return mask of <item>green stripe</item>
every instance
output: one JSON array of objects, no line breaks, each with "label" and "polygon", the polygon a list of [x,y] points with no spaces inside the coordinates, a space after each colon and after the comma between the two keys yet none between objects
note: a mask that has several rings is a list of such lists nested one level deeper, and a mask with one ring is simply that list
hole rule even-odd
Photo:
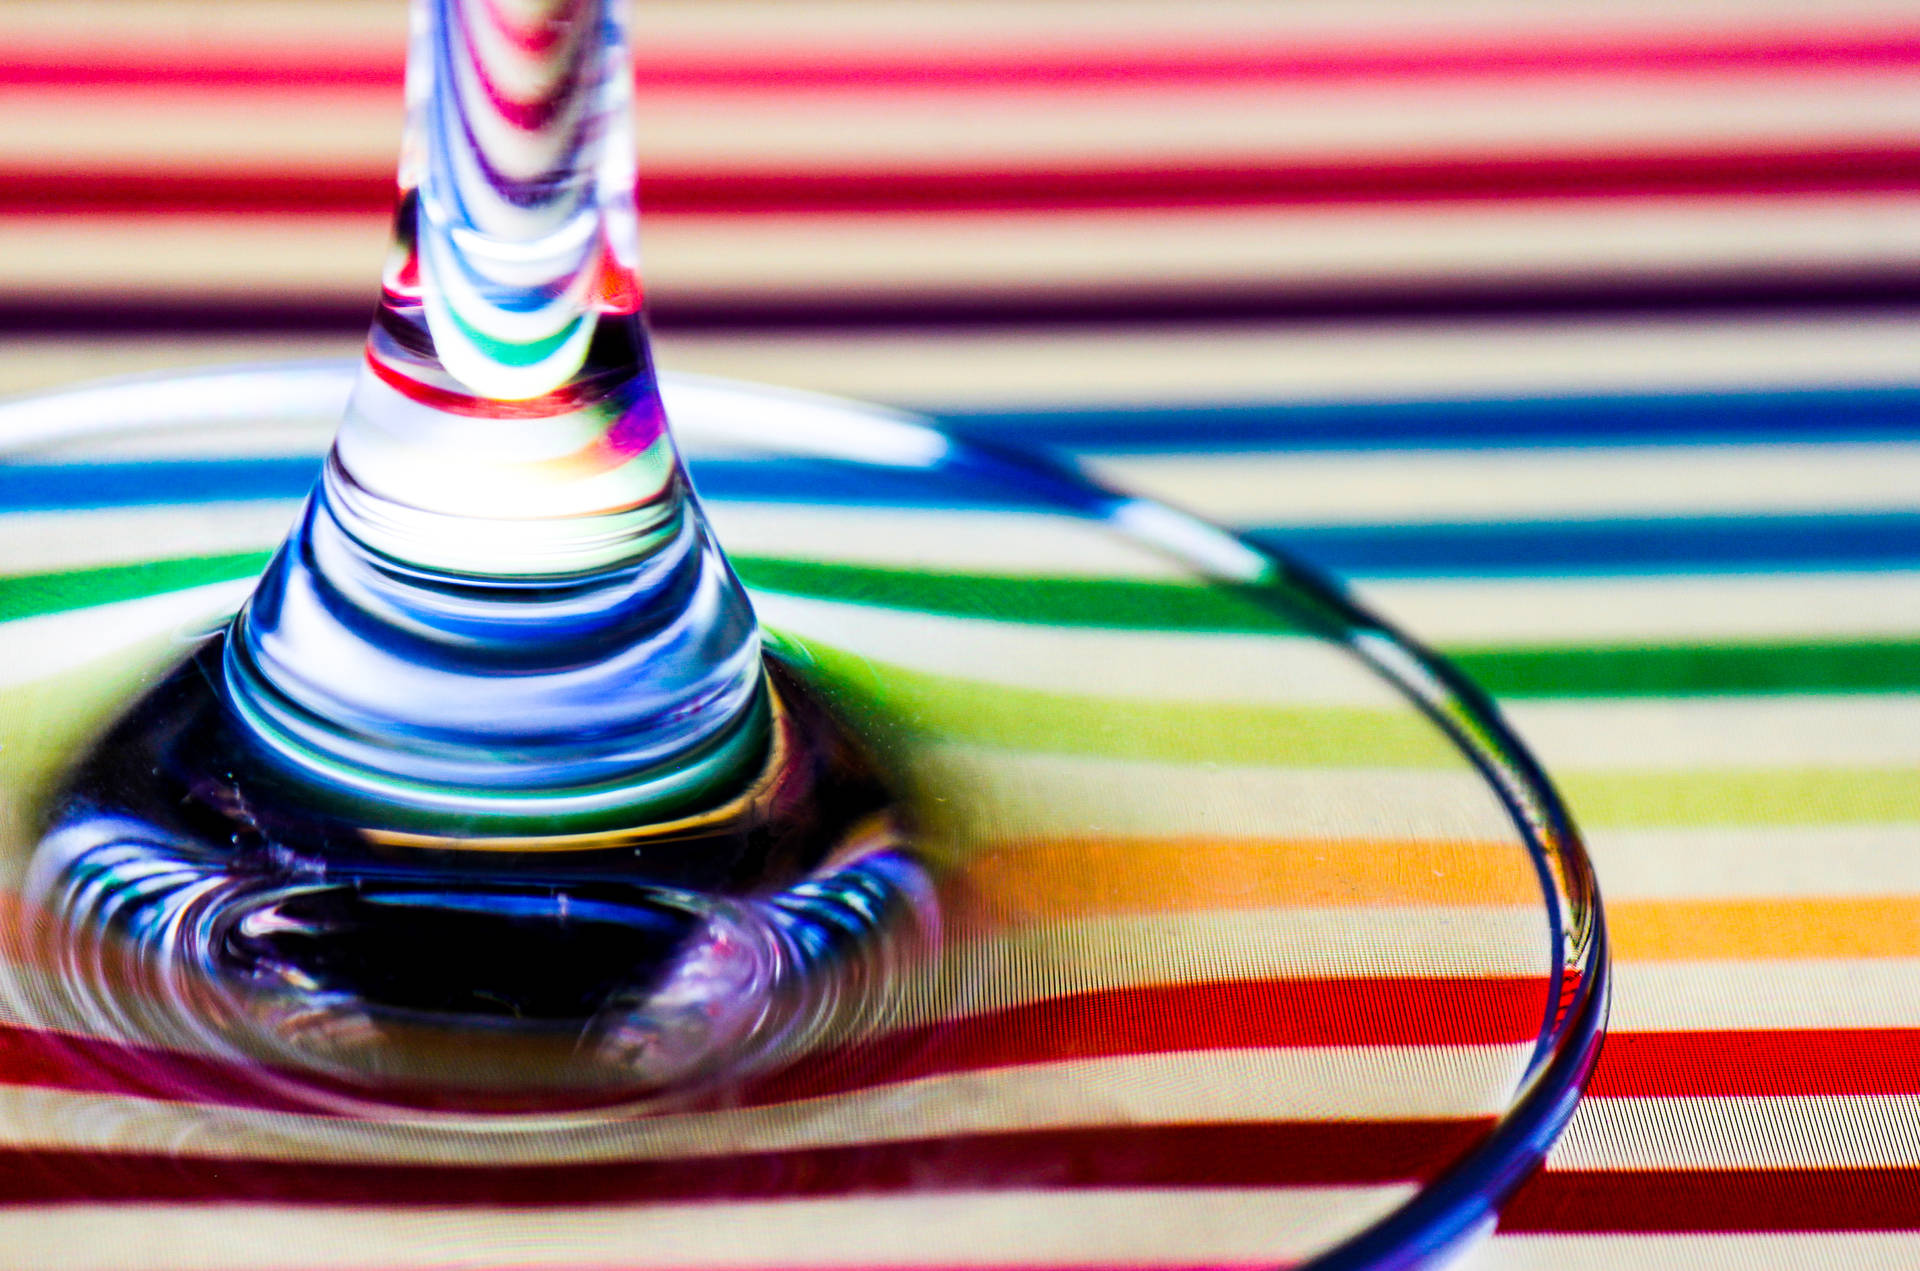
[{"label": "green stripe", "polygon": [[[1851,641],[1621,647],[1583,646],[1453,649],[1448,655],[1463,672],[1497,698],[1672,697],[1745,694],[1920,691],[1920,640]],[[956,616],[1113,629],[1240,633],[1300,632],[1305,627],[1248,596],[1227,590],[1140,579],[1040,578],[985,574],[927,573],[852,565],[741,557],[733,561],[744,582],[755,589]],[[0,578],[0,622],[256,575],[269,555],[262,551]]]},{"label": "green stripe", "polygon": [[1737,694],[1798,693],[1870,693],[1920,690],[1920,642],[1906,640],[1764,643],[1627,648],[1563,647],[1451,650],[1448,655],[1463,672],[1496,697],[1672,697]]},{"label": "green stripe", "polygon": [[1920,771],[1913,768],[1806,767],[1785,769],[1693,770],[1646,772],[1554,772],[1553,779],[1572,809],[1576,823],[1589,828],[1800,826],[1920,822]]},{"label": "green stripe", "polygon": [[254,576],[263,569],[271,553],[255,551],[218,556],[174,559],[97,567],[81,570],[0,577],[0,622],[88,607]]},{"label": "green stripe", "polygon": [[935,573],[757,557],[733,557],[734,568],[751,589],[947,615],[1066,626],[1230,632],[1299,632],[1304,625],[1239,592],[1220,588],[1131,579],[1035,577],[966,573]]},{"label": "green stripe", "polygon": [[789,637],[783,643],[811,661],[814,674],[841,706],[876,730],[912,732],[923,742],[967,742],[1001,749],[1183,764],[1201,763],[1287,767],[1461,767],[1464,761],[1451,741],[1417,711],[1328,706],[1280,706],[1069,695],[939,675],[891,665]]}]

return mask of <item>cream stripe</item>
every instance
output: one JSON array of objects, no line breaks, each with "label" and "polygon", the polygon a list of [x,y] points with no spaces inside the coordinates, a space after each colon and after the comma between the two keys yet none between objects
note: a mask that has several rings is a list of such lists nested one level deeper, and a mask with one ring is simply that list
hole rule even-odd
[{"label": "cream stripe", "polygon": [[[914,212],[913,216],[760,216],[744,218],[646,214],[647,276],[657,296],[763,295],[770,291],[806,296],[869,295],[875,290],[952,292],[1043,287],[1104,289],[1137,284],[1244,287],[1263,280],[1338,288],[1426,279],[1482,280],[1734,273],[1755,269],[1854,268],[1910,263],[1920,249],[1911,194],[1600,200],[1573,205],[1488,202],[1447,207],[1371,205],[1251,209],[998,212],[990,216]],[[97,266],[75,257],[70,274],[90,286]],[[39,234],[72,236],[85,231],[53,222]],[[228,267],[208,261],[216,278]],[[129,260],[135,278],[146,266]]]},{"label": "cream stripe", "polygon": [[892,568],[1046,577],[1130,578],[1198,582],[1193,573],[1169,557],[1121,536],[1099,522],[1039,513],[807,507],[799,505],[759,505],[715,499],[707,503],[713,525],[729,553],[738,556],[762,555],[786,559],[818,560]]},{"label": "cream stripe", "polygon": [[1239,523],[1332,524],[1375,521],[1406,524],[1433,521],[1500,522],[1588,517],[1890,511],[1920,508],[1920,444],[1821,444],[1445,451],[1380,454],[1278,454],[1265,452],[1104,457],[1090,463],[1094,475],[1111,485],[1192,508],[1207,516]]},{"label": "cream stripe", "polygon": [[1045,897],[1033,897],[1023,925],[974,953],[962,954],[964,968],[992,968],[993,978],[976,987],[990,997],[968,1005],[967,1010],[995,1008],[1066,992],[1149,984],[1179,984],[1261,978],[1544,977],[1551,971],[1545,906],[1421,906],[1252,909],[1204,913],[1120,915],[1063,922],[1047,920]]},{"label": "cream stripe", "polygon": [[[1165,556],[1121,538],[1098,523],[1037,514],[755,505],[715,500],[706,505],[729,554],[840,562],[881,567],[975,571],[1028,576],[1193,580],[1193,575]],[[15,574],[270,548],[284,535],[298,505],[285,499],[258,502],[0,515],[0,569]],[[133,457],[117,447],[98,447],[93,454]]]},{"label": "cream stripe", "polygon": [[1502,704],[1504,712],[1551,772],[1714,768],[1920,764],[1920,695],[1848,695],[1620,700],[1515,701]]},{"label": "cream stripe", "polygon": [[[926,0],[906,6],[868,0],[816,0],[806,5],[770,6],[751,0],[656,0],[646,12],[650,36],[668,49],[739,46],[744,31],[772,52],[858,52],[930,47],[950,57],[1011,47],[1130,47],[1153,53],[1178,46],[1236,50],[1255,35],[1348,42],[1367,46],[1500,40],[1524,46],[1555,36],[1698,40],[1703,30],[1784,29],[1788,35],[1809,29],[1805,0],[1616,0],[1577,9],[1544,9],[1528,0],[1368,0],[1362,4],[1315,0],[1276,6],[1265,0],[1199,0],[1170,9],[1160,0]],[[249,0],[249,4],[209,6],[196,0],[9,0],[9,24],[16,39],[29,36],[141,47],[175,42],[192,47],[223,36],[277,39],[315,31],[314,6],[307,0]],[[326,38],[376,49],[395,48],[404,31],[403,14],[382,0],[333,0],[327,7]],[[1821,9],[1820,33],[1851,23],[1904,31],[1913,13],[1905,0],[1837,0]]]},{"label": "cream stripe", "polygon": [[[1460,281],[1739,275],[1751,270],[1893,268],[1920,260],[1920,221],[1910,194],[1738,199],[1621,199],[1578,205],[1467,205],[1435,217],[1432,207],[1361,207],[972,215],[720,217],[650,213],[645,219],[648,288],[665,300],[870,297],[877,291],[951,293],[989,289],[1246,286],[1263,281],[1306,287]],[[80,295],[233,298],[289,293],[346,304],[369,298],[388,226],[385,216],[142,217],[10,222],[0,288]]]},{"label": "cream stripe", "polygon": [[1841,1266],[1859,1271],[1903,1271],[1920,1263],[1920,1233],[1799,1233],[1672,1235],[1530,1235],[1500,1234],[1476,1249],[1467,1265],[1474,1271],[1618,1271],[1624,1267],[1683,1267],[1690,1271],[1820,1271]]},{"label": "cream stripe", "polygon": [[1832,959],[1800,961],[1616,962],[1610,1028],[1613,1032],[1825,1028],[1920,1028],[1920,959],[1853,960]]},{"label": "cream stripe", "polygon": [[1675,1098],[1592,1098],[1581,1101],[1569,1126],[1549,1155],[1549,1168],[1588,1169],[1920,1168],[1920,1140],[1913,1132],[1920,1119],[1920,1096]]},{"label": "cream stripe", "polygon": [[1412,1185],[1362,1187],[1022,1192],[838,1199],[748,1204],[672,1205],[545,1210],[463,1208],[456,1211],[209,1205],[100,1205],[0,1210],[0,1242],[17,1271],[335,1271],[342,1268],[436,1268],[460,1263],[498,1269],[618,1264],[623,1267],[733,1269],[755,1267],[1086,1265],[1090,1267],[1215,1264],[1296,1259],[1324,1248],[1393,1210],[1415,1192]]},{"label": "cream stripe", "polygon": [[581,1128],[463,1131],[236,1110],[18,1086],[0,1086],[0,1147],[162,1153],[187,1157],[495,1165],[665,1159],[870,1144],[943,1136],[1118,1125],[1413,1119],[1493,1116],[1503,1113],[1530,1054],[1529,1047],[1316,1048],[1141,1056],[967,1073],[785,1106],[664,1115]]},{"label": "cream stripe", "polygon": [[1904,317],[1716,320],[1693,318],[1668,320],[1527,322],[1203,326],[1187,322],[1162,328],[1088,329],[1063,333],[950,331],[933,334],[714,335],[663,339],[661,361],[668,367],[906,404],[960,407],[1077,405],[1120,406],[1330,397],[1395,398],[1743,387],[1748,389],[1825,384],[1911,384],[1920,319]]},{"label": "cream stripe", "polygon": [[[1288,85],[1282,83],[1109,89],[1088,83],[1010,90],[978,85],[934,89],[898,86],[828,93],[643,91],[637,100],[640,170],[871,170],[1078,164],[1395,161],[1468,154],[1575,154],[1626,150],[1822,146],[1837,138],[1864,145],[1906,145],[1920,122],[1920,95],[1909,72],[1848,69],[1838,72],[1695,72],[1683,77],[1568,76],[1551,82],[1507,77],[1438,84],[1380,78],[1366,84]],[[347,94],[280,87],[255,92],[41,87],[6,91],[0,102],[12,126],[0,138],[0,162],[153,167],[282,165],[292,156],[312,169],[386,173],[399,142],[402,104],[395,88]],[[1549,90],[1556,108],[1532,109]]]},{"label": "cream stripe", "polygon": [[105,378],[320,358],[343,359],[357,357],[364,346],[364,335],[317,337],[102,337],[98,338],[10,337],[0,349],[0,397],[42,392],[90,383]]},{"label": "cream stripe", "polygon": [[1420,580],[1365,581],[1356,588],[1361,597],[1432,645],[1463,647],[1597,643],[1646,644],[1754,640],[1910,637],[1920,633],[1920,571],[1886,571],[1871,573],[1641,577],[1596,579]]},{"label": "cream stripe", "polygon": [[[293,520],[298,503],[279,501],[194,505],[187,507],[96,509],[65,512],[0,515],[0,572],[10,575],[83,569],[95,566],[200,555],[219,555],[273,547],[283,537]],[[0,627],[0,643],[12,639],[9,628]]]},{"label": "cream stripe", "polygon": [[1823,897],[1920,895],[1920,825],[1664,830],[1596,830],[1585,837],[1607,900],[1726,899],[1736,897]]},{"label": "cream stripe", "polygon": [[[1059,332],[668,336],[659,341],[661,364],[672,369],[930,408],[1114,406],[1328,398],[1382,398],[1911,384],[1920,317],[1850,317],[1531,322],[1257,325],[1096,328]],[[109,374],[300,357],[352,356],[360,339],[85,340],[58,338],[12,340],[0,353],[0,392],[22,392]]]},{"label": "cream stripe", "polygon": [[915,670],[995,685],[1111,699],[1202,702],[1275,703],[1407,708],[1406,698],[1342,646],[1304,637],[1117,631],[952,618],[765,594],[756,601],[757,612],[772,626],[851,654]]},{"label": "cream stripe", "polygon": [[6,654],[0,661],[0,688],[28,685],[117,654],[129,654],[138,648],[167,637],[182,655],[192,641],[237,607],[252,587],[249,579],[192,588],[94,608],[23,619],[0,626],[0,647]]},{"label": "cream stripe", "polygon": [[1514,841],[1515,828],[1491,790],[1464,761],[1456,771],[1200,766],[1038,753],[1010,753],[962,744],[929,745],[916,760],[914,777],[932,791],[971,791],[963,806],[941,806],[941,831],[980,841],[1073,834],[1094,826],[1107,835],[1258,837],[1411,838],[1462,841]]}]

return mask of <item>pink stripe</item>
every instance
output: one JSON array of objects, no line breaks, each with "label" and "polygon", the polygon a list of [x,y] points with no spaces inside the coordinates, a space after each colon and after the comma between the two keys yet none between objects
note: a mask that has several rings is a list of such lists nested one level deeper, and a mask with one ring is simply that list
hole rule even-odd
[{"label": "pink stripe", "polygon": [[[1920,31],[1827,32],[1789,30],[1730,35],[1722,31],[1665,30],[1609,39],[1383,45],[1274,43],[1179,49],[1081,46],[1069,53],[1018,49],[941,49],[911,54],[835,55],[802,48],[730,56],[697,49],[642,48],[637,55],[639,84],[646,87],[742,90],[1064,86],[1311,82],[1395,79],[1473,79],[1581,75],[1681,75],[1707,72],[1872,71],[1920,67]],[[294,50],[283,44],[194,48],[20,43],[0,46],[0,85],[137,85],[399,87],[400,53],[383,47]]]}]

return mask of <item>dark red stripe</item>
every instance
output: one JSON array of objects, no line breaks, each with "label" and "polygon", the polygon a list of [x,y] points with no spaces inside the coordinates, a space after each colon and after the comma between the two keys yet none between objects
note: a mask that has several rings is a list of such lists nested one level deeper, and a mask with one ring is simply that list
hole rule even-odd
[{"label": "dark red stripe", "polygon": [[1895,1231],[1920,1230],[1920,1171],[1906,1169],[1757,1170],[1643,1171],[1550,1171],[1535,1175],[1501,1211],[1500,1230],[1507,1233],[1608,1234]]},{"label": "dark red stripe", "polygon": [[[1493,154],[1432,159],[1127,168],[692,173],[650,172],[642,186],[645,209],[654,215],[875,214],[1460,202],[1920,191],[1920,146],[1840,146],[1810,150],[1677,152],[1525,157]],[[294,214],[384,212],[395,197],[391,176],[373,172],[213,172],[182,170],[59,170],[20,166],[0,170],[0,215]]]},{"label": "dark red stripe", "polygon": [[[637,49],[639,85],[645,87],[752,90],[1153,85],[1614,74],[1896,70],[1920,65],[1920,37],[1910,32],[1766,32],[1742,35],[1668,30],[1632,38],[1575,43],[1546,39],[1518,42],[1303,47],[1301,41],[1168,50],[1114,49],[1084,44],[1070,53],[1015,49],[941,50],[941,56],[820,54],[809,50],[782,50],[776,55],[718,55],[706,50]],[[283,44],[208,50],[14,46],[0,50],[0,86],[355,87],[398,89],[402,76],[396,48],[302,51]]]},{"label": "dark red stripe", "polygon": [[1429,1179],[1485,1140],[1490,1121],[1415,1121],[1163,1126],[998,1134],[853,1146],[650,1161],[536,1166],[406,1166],[190,1158],[153,1155],[20,1151],[0,1153],[0,1205],[114,1201],[410,1206],[551,1206],[741,1200],[919,1192],[1127,1187],[1252,1187],[1380,1184]]},{"label": "dark red stripe", "polygon": [[[1518,1043],[1530,1039],[1545,1007],[1543,980],[1382,980],[1264,981],[1169,986],[1092,992],[969,1017],[946,1025],[906,1030],[832,1054],[822,1055],[724,1095],[728,1104],[761,1104],[847,1092],[941,1074],[1101,1057],[1258,1047]],[[57,1033],[0,1027],[0,1083],[286,1110],[300,1106],[267,1073],[242,1065]],[[395,1101],[423,1106],[471,1107],[488,1101],[467,1091],[406,1089],[384,1092]]]},{"label": "dark red stripe", "polygon": [[1835,1029],[1611,1034],[1607,1037],[1588,1093],[1599,1097],[1708,1097],[1920,1094],[1920,1029]]}]

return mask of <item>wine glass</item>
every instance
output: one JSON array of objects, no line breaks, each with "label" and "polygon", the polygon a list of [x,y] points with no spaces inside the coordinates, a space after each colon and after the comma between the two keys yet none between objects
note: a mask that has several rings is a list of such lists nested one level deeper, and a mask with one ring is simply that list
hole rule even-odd
[{"label": "wine glass", "polygon": [[[15,1172],[43,1233],[111,1227],[116,1203],[188,1206],[194,1229],[160,1225],[147,1238],[157,1264],[267,1227],[314,1256],[376,1260],[432,1232],[434,1254],[492,1264],[566,1259],[734,1264],[1292,1263],[1407,1265],[1445,1255],[1489,1220],[1569,1115],[1605,1010],[1605,947],[1592,876],[1557,798],[1485,699],[1444,664],[1354,605],[1334,582],[1175,510],[1088,484],[1077,472],[940,431],[896,412],[776,390],[660,377],[680,456],[756,615],[772,669],[768,737],[829,738],[835,772],[863,792],[801,864],[727,879],[661,875],[629,839],[594,858],[592,888],[627,886],[609,862],[622,852],[685,927],[646,925],[593,889],[526,864],[574,833],[610,831],[597,810],[532,839],[489,802],[479,819],[448,820],[438,792],[495,788],[452,762],[365,797],[366,774],[389,772],[289,710],[259,727],[308,748],[275,780],[205,778],[177,694],[226,675],[227,622],[312,483],[331,425],[348,416],[358,449],[335,450],[348,476],[379,471],[368,374],[482,402],[551,396],[472,350],[440,361],[442,330],[507,332],[538,356],[495,358],[522,368],[575,341],[564,383],[611,377],[635,388],[608,418],[630,420],[654,379],[639,338],[601,338],[610,325],[633,331],[622,145],[602,145],[589,178],[598,238],[575,243],[569,273],[512,253],[474,254],[472,224],[433,221],[433,157],[473,109],[453,109],[443,38],[485,7],[422,0],[411,79],[414,138],[371,366],[301,365],[108,384],[0,409],[14,506],[0,520],[84,509],[69,532],[99,546],[96,567],[37,570],[4,566],[12,599],[0,750],[16,896],[3,989],[57,1099],[15,1114],[15,1134],[45,1149]],[[673,844],[712,823],[790,825],[766,812],[785,787],[757,785],[751,746],[678,801],[627,803]],[[436,725],[402,682],[366,689],[353,659],[309,677],[396,734]],[[623,78],[555,90],[564,145],[621,136]],[[571,295],[550,332],[521,324],[487,287],[445,290],[446,280],[477,260],[543,302]],[[617,19],[566,26],[578,67],[622,57]],[[720,603],[690,675],[750,648]],[[436,433],[418,452],[471,474],[471,434]],[[208,492],[242,510],[216,538],[192,541]],[[443,569],[502,580],[460,555],[473,544],[441,534]],[[632,454],[665,444],[662,489],[681,499],[672,440],[647,433]],[[237,456],[236,438],[291,438],[284,453]],[[412,586],[425,568],[410,547],[384,551]],[[440,482],[471,529],[470,484]],[[746,685],[716,736],[763,701]],[[726,570],[696,528],[688,559]],[[768,959],[726,960],[776,930]]]}]

